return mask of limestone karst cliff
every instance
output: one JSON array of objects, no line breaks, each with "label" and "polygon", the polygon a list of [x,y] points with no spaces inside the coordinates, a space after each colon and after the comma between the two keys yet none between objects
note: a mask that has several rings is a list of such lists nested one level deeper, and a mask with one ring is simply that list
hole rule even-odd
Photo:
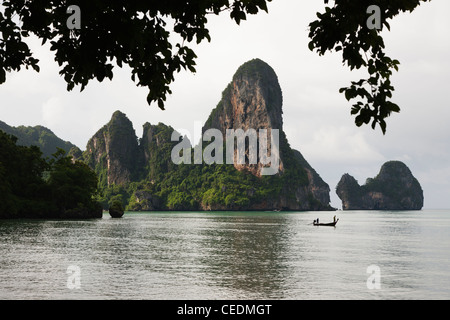
[{"label": "limestone karst cliff", "polygon": [[[214,128],[220,130],[225,138],[227,129],[241,129],[246,132],[250,129],[255,129],[258,133],[260,129],[268,129],[268,135],[271,136],[271,129],[278,129],[283,136],[281,143],[286,146],[286,141],[283,130],[282,107],[282,93],[277,76],[272,68],[260,59],[255,59],[246,63],[239,68],[233,77],[232,81],[222,93],[222,98],[215,109],[213,109],[203,128],[203,132],[209,129]],[[262,165],[260,161],[255,165],[244,165],[234,164],[235,168],[239,170],[249,170],[255,175],[260,176]],[[280,161],[278,168],[282,173],[284,169],[283,161]],[[268,153],[270,154],[271,148],[270,141],[268,141]],[[245,154],[249,154],[248,146]],[[254,152],[258,150],[250,150]]]},{"label": "limestone karst cliff", "polygon": [[111,120],[104,126],[88,141],[84,155],[85,160],[90,167],[96,171],[102,184],[107,185],[124,185],[136,180],[143,164],[141,151],[139,147],[135,131],[131,122],[124,113],[117,111],[112,115]]},{"label": "limestone karst cliff", "polygon": [[374,178],[367,179],[366,184],[362,186],[359,185],[355,178],[348,174],[343,175],[336,188],[336,192],[342,202],[342,210],[420,210],[423,206],[424,200],[423,191],[418,181],[412,174],[409,168],[403,162],[397,161],[390,161],[383,164],[378,175]]},{"label": "limestone karst cliff", "polygon": [[[277,168],[280,176],[292,174],[298,178],[283,186],[283,192],[278,199],[276,206],[282,208],[294,210],[322,209],[329,208],[330,199],[329,194],[329,187],[303,157],[299,151],[293,150],[290,147],[283,129],[282,106],[283,102],[282,91],[276,74],[272,67],[260,59],[254,59],[242,65],[234,75],[232,81],[223,92],[222,98],[215,109],[211,113],[204,126],[203,131],[212,128],[219,129],[225,138],[227,129],[241,129],[245,131],[249,129],[255,129],[258,133],[260,129],[267,129],[268,134],[271,135],[271,129],[279,129],[279,150],[280,160]],[[235,168],[241,171],[247,171],[257,176],[261,176],[261,170],[263,166],[260,161],[253,165],[246,164],[242,165],[234,164]],[[268,143],[268,154],[272,152],[270,143]],[[247,146],[246,152],[247,156],[250,151]]]},{"label": "limestone karst cliff", "polygon": [[[203,127],[203,132],[213,128],[218,129],[222,134],[225,142],[226,129],[257,130],[266,129],[268,134],[267,156],[271,155],[276,148],[270,139],[273,129],[278,129],[279,137],[279,160],[276,164],[276,173],[268,176],[261,173],[268,166],[259,161],[255,164],[244,163],[184,164],[176,165],[171,158],[171,150],[180,142],[171,140],[173,129],[161,123],[157,125],[145,124],[142,138],[138,139],[131,123],[120,110],[114,113],[109,123],[99,130],[89,141],[83,157],[90,167],[98,173],[104,197],[104,205],[114,199],[120,199],[128,210],[320,210],[331,210],[330,204],[329,187],[298,151],[291,149],[283,129],[282,108],[282,93],[276,73],[269,65],[258,59],[254,59],[241,66],[223,93],[220,102],[212,112]],[[256,151],[260,160],[259,146],[253,151],[248,143],[245,150],[247,159],[251,152]]]}]

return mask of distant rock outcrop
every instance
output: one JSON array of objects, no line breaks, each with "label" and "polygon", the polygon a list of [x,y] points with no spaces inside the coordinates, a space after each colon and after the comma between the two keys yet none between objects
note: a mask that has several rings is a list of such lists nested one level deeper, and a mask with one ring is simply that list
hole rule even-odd
[{"label": "distant rock outcrop", "polygon": [[348,174],[343,175],[336,188],[336,192],[342,202],[342,210],[421,210],[423,206],[424,200],[423,191],[418,181],[412,174],[409,168],[403,162],[397,161],[389,161],[384,164],[376,177],[367,179],[366,184],[362,186],[359,185],[355,178]]}]

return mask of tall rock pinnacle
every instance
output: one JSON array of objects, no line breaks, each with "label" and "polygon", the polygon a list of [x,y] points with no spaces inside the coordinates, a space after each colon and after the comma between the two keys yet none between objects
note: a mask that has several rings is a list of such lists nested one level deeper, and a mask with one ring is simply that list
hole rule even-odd
[{"label": "tall rock pinnacle", "polygon": [[116,111],[112,116],[111,120],[96,133],[88,142],[85,153],[86,162],[98,173],[101,184],[108,185],[123,185],[132,181],[136,178],[137,173],[142,156],[138,146],[137,138],[131,121],[121,111]]},{"label": "tall rock pinnacle", "polygon": [[[243,64],[236,72],[231,82],[222,93],[222,98],[207,120],[203,128],[203,132],[211,128],[219,129],[225,137],[226,129],[241,129],[245,131],[249,129],[268,129],[269,134],[272,129],[279,129],[279,174],[295,177],[290,182],[290,186],[286,186],[285,198],[282,197],[278,206],[292,209],[329,208],[330,199],[329,194],[330,190],[328,186],[308,163],[298,151],[291,149],[283,129],[282,108],[283,100],[281,88],[276,74],[272,67],[260,59],[253,59]],[[241,171],[248,171],[257,176],[261,176],[261,164],[248,164],[242,165],[234,163],[235,168]],[[269,153],[273,152],[269,146]],[[246,153],[250,153],[247,148]],[[308,198],[312,201],[306,200]]]}]

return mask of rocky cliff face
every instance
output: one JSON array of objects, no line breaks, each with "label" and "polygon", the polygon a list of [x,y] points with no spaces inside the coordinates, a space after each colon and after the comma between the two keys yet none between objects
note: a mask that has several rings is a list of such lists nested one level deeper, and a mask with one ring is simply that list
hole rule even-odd
[{"label": "rocky cliff face", "polygon": [[233,77],[232,81],[224,91],[222,95],[222,99],[217,106],[211,113],[205,125],[204,129],[213,128],[219,128],[224,134],[226,129],[271,128],[282,130],[283,123],[282,118],[282,93],[277,76],[272,68],[260,59],[255,59],[246,63],[239,68]]},{"label": "rocky cliff face", "polygon": [[[220,130],[225,140],[227,129],[241,129],[245,132],[250,129],[258,131],[265,128],[268,133],[268,155],[273,153],[270,141],[271,129],[279,129],[279,151],[280,159],[277,170],[279,175],[290,174],[294,173],[297,178],[285,187],[285,191],[275,203],[275,207],[293,210],[317,210],[330,208],[329,187],[303,157],[300,152],[291,149],[283,130],[282,108],[283,98],[277,75],[269,65],[260,59],[254,59],[241,66],[234,75],[232,81],[222,94],[222,98],[217,106],[211,113],[203,128],[203,132],[211,128]],[[260,178],[263,165],[260,160],[260,155],[258,155],[258,164],[239,164],[235,161],[234,166],[237,170],[249,172]],[[246,155],[248,156],[253,151],[246,145]]]},{"label": "rocky cliff face", "polygon": [[143,161],[142,153],[139,147],[135,131],[131,122],[122,112],[116,111],[112,116],[111,120],[103,127],[89,140],[83,156],[88,165],[96,171],[102,184],[111,185],[125,185],[131,181],[135,181],[140,171]]},{"label": "rocky cliff face", "polygon": [[[266,129],[268,134],[268,150],[267,154],[271,154],[272,147],[270,141],[271,129],[283,130],[282,111],[282,93],[277,76],[272,68],[260,59],[255,59],[246,63],[239,68],[233,77],[232,81],[224,91],[221,100],[215,109],[211,113],[203,128],[203,132],[209,129],[214,128],[220,130],[225,140],[227,129],[242,129],[245,133],[250,129],[255,129],[259,140],[259,129]],[[248,160],[246,165],[239,164],[235,161],[234,165],[236,169],[250,171],[253,175],[261,176],[261,170],[263,166],[259,160],[257,164],[248,165]],[[258,150],[250,149],[247,145],[246,150],[247,159],[251,151],[257,153]],[[278,171],[284,171],[283,161],[279,161]]]},{"label": "rocky cliff face", "polygon": [[159,179],[163,179],[164,174],[176,169],[178,167],[171,161],[171,150],[178,143],[171,140],[171,135],[174,130],[173,128],[162,123],[156,125],[152,125],[148,122],[143,125],[143,136],[140,140],[139,146],[143,157],[143,166],[144,177],[145,177],[151,180]]},{"label": "rocky cliff face", "polygon": [[405,164],[399,161],[391,161],[384,164],[381,168],[377,177],[367,179],[366,184],[361,187],[353,177],[348,174],[343,175],[336,188],[336,193],[342,201],[342,206],[343,210],[420,210],[423,206],[424,199],[423,195],[423,191],[419,183]]}]

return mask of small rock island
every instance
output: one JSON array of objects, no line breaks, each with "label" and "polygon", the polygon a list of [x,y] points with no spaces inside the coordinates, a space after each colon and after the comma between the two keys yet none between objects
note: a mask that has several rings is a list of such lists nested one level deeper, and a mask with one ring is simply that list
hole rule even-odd
[{"label": "small rock island", "polygon": [[390,161],[383,164],[378,175],[374,178],[368,178],[364,186],[360,186],[355,178],[348,174],[343,175],[336,188],[336,192],[342,202],[342,210],[421,210],[423,206],[424,200],[423,191],[419,182],[412,174],[409,168],[402,161]]}]

